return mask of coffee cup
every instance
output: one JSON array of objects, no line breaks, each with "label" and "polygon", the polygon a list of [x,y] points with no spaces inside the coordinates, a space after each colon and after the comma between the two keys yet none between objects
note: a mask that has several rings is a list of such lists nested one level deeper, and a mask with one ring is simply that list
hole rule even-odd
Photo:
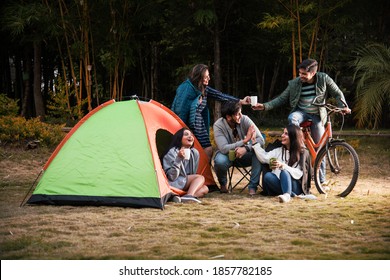
[{"label": "coffee cup", "polygon": [[250,96],[251,102],[251,106],[255,106],[257,103],[258,97],[256,96]]},{"label": "coffee cup", "polygon": [[273,164],[273,162],[277,160],[276,158],[272,157],[271,159],[270,157],[269,164],[270,168],[272,168]]},{"label": "coffee cup", "polygon": [[185,155],[184,158],[185,160],[189,160],[190,158],[191,153],[191,149],[187,148],[185,149],[184,150]]},{"label": "coffee cup", "polygon": [[235,149],[233,149],[229,150],[229,152],[228,157],[230,161],[234,161],[236,157]]}]

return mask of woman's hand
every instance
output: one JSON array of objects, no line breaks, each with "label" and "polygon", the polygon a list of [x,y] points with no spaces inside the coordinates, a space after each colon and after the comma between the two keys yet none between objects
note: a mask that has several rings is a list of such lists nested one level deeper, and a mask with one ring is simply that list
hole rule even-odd
[{"label": "woman's hand", "polygon": [[251,104],[251,100],[250,96],[248,96],[244,97],[244,98],[240,100],[240,104],[243,105],[249,105]]},{"label": "woman's hand", "polygon": [[269,167],[272,169],[283,169],[283,162],[280,162],[279,160],[275,160],[272,162],[272,166]]},{"label": "woman's hand", "polygon": [[182,147],[181,148],[178,153],[178,157],[182,159],[186,158],[185,157],[185,153],[184,149],[186,148]]}]

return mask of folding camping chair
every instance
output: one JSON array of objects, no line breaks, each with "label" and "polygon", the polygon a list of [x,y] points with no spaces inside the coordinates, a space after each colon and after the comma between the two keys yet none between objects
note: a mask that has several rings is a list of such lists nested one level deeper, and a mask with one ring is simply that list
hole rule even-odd
[{"label": "folding camping chair", "polygon": [[[232,165],[228,170],[228,176],[229,180],[228,189],[230,194],[243,180],[246,180],[249,184],[251,173],[251,166],[246,167],[241,165],[239,162],[235,161],[234,160]],[[237,170],[243,176],[233,184],[233,180],[234,170]],[[242,192],[248,187],[248,184],[247,184],[239,191]]]},{"label": "folding camping chair", "polygon": [[[229,193],[233,193],[232,192],[242,181],[246,180],[247,184],[239,191],[242,192],[248,187],[250,180],[251,173],[252,167],[250,166],[244,166],[237,161],[235,160],[233,163],[229,168],[227,172],[228,178],[228,183],[227,188]],[[234,179],[233,176],[236,169],[239,173],[238,176],[242,175],[233,183]],[[212,158],[211,165],[212,171],[213,169],[214,174],[216,173],[214,165],[214,158],[216,154],[214,154]],[[262,187],[259,180],[259,182],[258,186],[262,189]]]}]

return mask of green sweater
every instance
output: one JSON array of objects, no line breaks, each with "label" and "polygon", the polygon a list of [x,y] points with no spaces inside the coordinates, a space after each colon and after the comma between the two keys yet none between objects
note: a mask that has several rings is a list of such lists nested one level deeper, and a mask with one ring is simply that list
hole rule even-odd
[{"label": "green sweater", "polygon": [[[332,79],[326,73],[318,72],[316,75],[316,82],[315,86],[316,96],[316,104],[325,104],[326,100],[329,95],[335,98],[338,102],[338,106],[342,108],[346,106],[339,100],[341,100],[346,103],[345,98],[343,93]],[[272,100],[268,102],[264,103],[265,110],[270,110],[280,106],[290,104],[288,105],[292,108],[291,112],[296,111],[298,107],[299,100],[301,95],[302,83],[299,77],[289,81],[287,87],[279,96]],[[327,119],[327,113],[325,107],[320,107],[319,110],[321,119],[323,124],[325,124]]]}]

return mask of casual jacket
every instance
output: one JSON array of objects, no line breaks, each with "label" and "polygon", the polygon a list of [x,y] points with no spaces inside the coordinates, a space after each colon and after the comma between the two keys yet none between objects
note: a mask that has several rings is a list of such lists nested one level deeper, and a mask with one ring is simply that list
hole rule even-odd
[{"label": "casual jacket", "polygon": [[[199,103],[199,98],[202,93],[193,85],[189,79],[187,79],[177,88],[175,97],[171,107],[171,110],[178,115],[183,122],[192,130],[194,130],[195,122],[195,116],[197,107]],[[233,100],[238,101],[239,99],[235,97],[225,94],[210,87],[206,87],[205,93],[206,91],[207,98],[211,98],[215,99],[219,101],[224,101]],[[202,112],[202,116],[209,136],[210,118],[210,114],[207,106]]]},{"label": "casual jacket", "polygon": [[[232,133],[232,130],[227,122],[225,118],[221,117],[215,122],[213,126],[214,138],[217,148],[221,153],[226,154],[232,149],[239,147],[244,146],[243,140],[235,142],[234,137]],[[242,119],[239,125],[238,123],[236,127],[241,140],[244,139],[247,133],[250,126],[253,125],[256,131],[256,140],[262,147],[264,144],[264,140],[262,135],[260,131],[251,119],[247,115],[242,115]],[[250,141],[246,145],[251,149],[252,145]]]},{"label": "casual jacket", "polygon": [[[338,101],[338,105],[341,109],[346,106],[339,100],[341,100],[346,103],[343,93],[338,87],[334,81],[326,73],[318,72],[316,74],[316,82],[315,86],[316,96],[316,104],[325,104],[327,98],[329,93],[333,97]],[[289,81],[287,87],[279,96],[272,100],[268,102],[264,103],[265,110],[270,110],[274,108],[279,107],[288,103],[292,109],[291,113],[292,112],[297,110],[302,88],[302,82],[299,77]],[[327,115],[326,108],[322,107],[319,107],[320,117],[324,125],[327,120]]]},{"label": "casual jacket", "polygon": [[[306,148],[301,154],[299,163],[295,163],[292,167],[287,164],[290,157],[289,155],[289,151],[283,147],[279,147],[267,152],[262,148],[258,145],[254,145],[253,148],[257,157],[261,163],[265,164],[269,164],[270,158],[274,157],[279,161],[283,163],[283,169],[290,173],[293,179],[300,181],[304,194],[309,194],[311,186],[311,160],[309,151]],[[280,174],[280,169],[276,169],[271,171],[279,178]],[[282,155],[286,155],[283,157]]]},{"label": "casual jacket", "polygon": [[[182,190],[185,186],[187,181],[187,175],[196,174],[198,168],[199,160],[199,152],[195,148],[191,148],[191,155],[189,160],[186,160],[178,156],[179,149],[172,147],[163,158],[163,168],[166,175],[171,186]],[[188,165],[188,172],[186,172],[186,168]]]}]

